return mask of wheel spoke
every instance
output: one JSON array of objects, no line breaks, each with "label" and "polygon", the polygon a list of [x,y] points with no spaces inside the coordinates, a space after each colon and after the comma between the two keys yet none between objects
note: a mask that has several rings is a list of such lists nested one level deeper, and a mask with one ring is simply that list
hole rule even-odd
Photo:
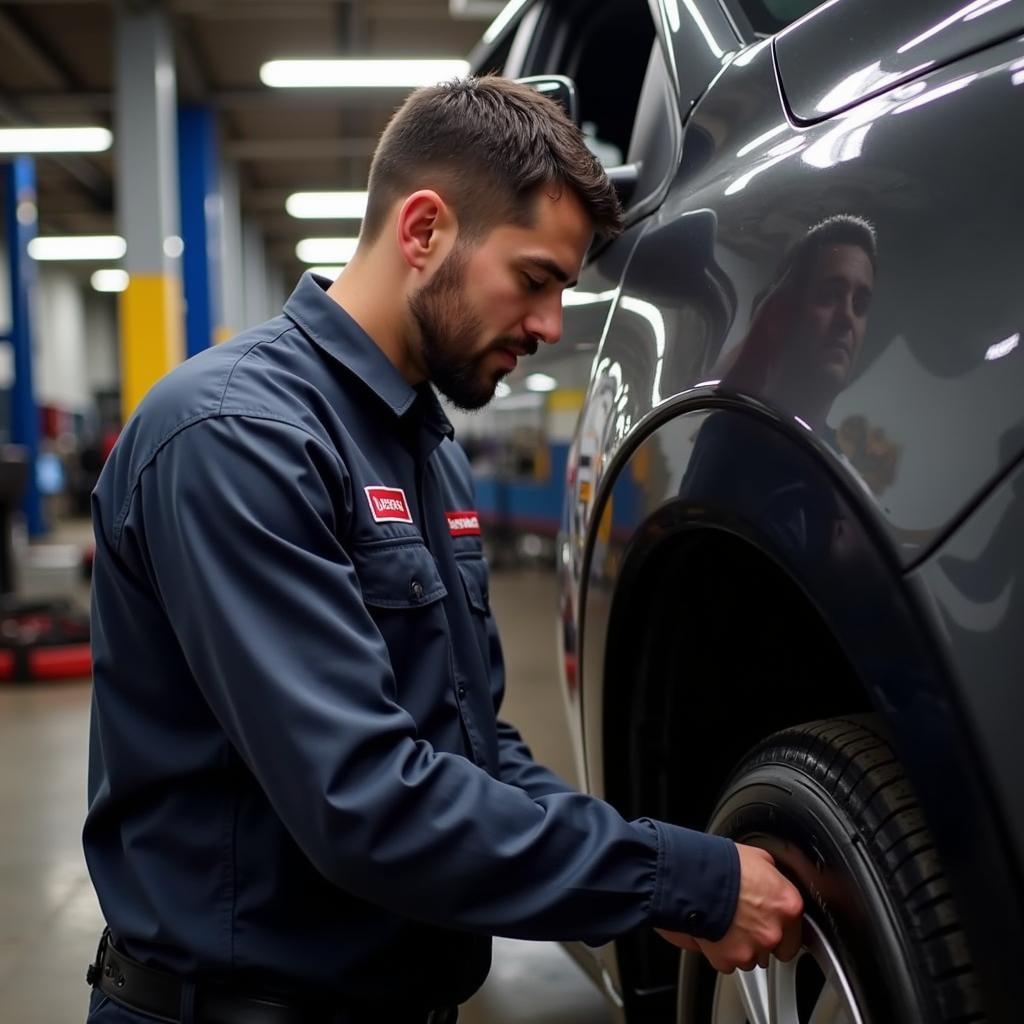
[{"label": "wheel spoke", "polygon": [[773,956],[766,971],[769,1024],[799,1024],[796,996],[796,967],[799,957],[785,964]]},{"label": "wheel spoke", "polygon": [[830,981],[826,982],[816,1002],[807,1024],[853,1024],[848,1014],[843,997]]},{"label": "wheel spoke", "polygon": [[761,967],[748,971],[736,970],[731,977],[738,991],[745,1012],[750,1024],[774,1024],[770,1015],[768,992],[767,971]]}]

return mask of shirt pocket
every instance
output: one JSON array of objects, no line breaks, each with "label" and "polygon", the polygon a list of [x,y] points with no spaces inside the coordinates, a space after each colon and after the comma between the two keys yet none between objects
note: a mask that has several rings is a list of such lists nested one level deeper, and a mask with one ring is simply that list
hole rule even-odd
[{"label": "shirt pocket", "polygon": [[468,601],[473,611],[485,616],[490,613],[487,570],[486,563],[481,555],[458,555],[456,561]]},{"label": "shirt pocket", "polygon": [[432,605],[447,595],[447,590],[442,580],[434,557],[422,542],[404,541],[358,546],[352,551],[352,559],[360,584],[365,604],[373,608],[388,609],[414,609]]}]

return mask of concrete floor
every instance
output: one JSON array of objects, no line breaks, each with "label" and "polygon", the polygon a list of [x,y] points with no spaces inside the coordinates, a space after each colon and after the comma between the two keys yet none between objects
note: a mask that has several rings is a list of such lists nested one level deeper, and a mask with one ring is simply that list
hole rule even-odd
[{"label": "concrete floor", "polygon": [[[79,836],[85,808],[87,731],[90,690],[88,680],[32,687],[0,686],[0,1021],[4,1024],[63,1024],[84,1020],[87,997],[83,971],[93,955],[102,922],[83,860]],[[509,671],[506,717],[519,726],[537,757],[574,782],[561,698],[551,681],[555,662],[555,590],[550,574],[525,570],[496,575],[492,584],[493,602],[503,635]],[[565,953],[553,944],[497,940],[491,978],[459,1015],[463,1024],[608,1024],[611,1018],[602,999]]]}]

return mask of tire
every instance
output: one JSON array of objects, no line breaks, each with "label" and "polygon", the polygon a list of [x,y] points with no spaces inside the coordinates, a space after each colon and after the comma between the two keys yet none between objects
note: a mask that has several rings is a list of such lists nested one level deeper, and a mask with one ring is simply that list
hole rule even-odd
[{"label": "tire", "polygon": [[725,788],[708,830],[770,851],[778,867],[799,887],[805,903],[804,946],[796,960],[783,965],[773,957],[767,969],[718,976],[698,954],[682,955],[678,1017],[679,1024],[808,1024],[834,1024],[972,1024],[986,1020],[964,936],[950,892],[921,813],[897,759],[874,716],[853,716],[793,727],[765,739],[746,758]]}]

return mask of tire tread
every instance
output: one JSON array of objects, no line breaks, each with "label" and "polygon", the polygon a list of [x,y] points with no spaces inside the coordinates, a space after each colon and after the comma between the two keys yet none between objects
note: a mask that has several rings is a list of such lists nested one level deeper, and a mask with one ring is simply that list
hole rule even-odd
[{"label": "tire tread", "polygon": [[921,969],[935,993],[943,1024],[979,1024],[987,1019],[964,934],[952,896],[924,818],[892,747],[874,725],[871,716],[854,716],[809,723],[786,729],[763,740],[751,753],[740,772],[767,764],[784,764],[803,772],[844,808],[860,837],[871,851],[914,948]]}]

